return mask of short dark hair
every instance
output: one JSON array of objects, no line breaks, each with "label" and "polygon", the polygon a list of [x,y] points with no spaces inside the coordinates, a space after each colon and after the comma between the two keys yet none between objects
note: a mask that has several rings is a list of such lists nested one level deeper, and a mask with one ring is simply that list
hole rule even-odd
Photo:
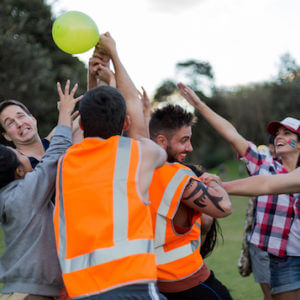
[{"label": "short dark hair", "polygon": [[21,164],[17,157],[17,156],[12,150],[7,147],[3,145],[0,145],[0,188],[4,187],[5,186],[9,183],[15,180],[15,172],[18,166]]},{"label": "short dark hair", "polygon": [[[16,100],[10,99],[9,100],[5,100],[0,103],[0,115],[4,109],[9,106],[14,105],[18,106],[22,108],[26,114],[31,115],[31,114],[28,108],[22,103]],[[1,133],[5,132],[5,130],[0,122],[0,131]]]},{"label": "short dark hair", "polygon": [[153,113],[149,124],[150,136],[153,141],[159,134],[163,134],[169,138],[175,131],[185,126],[190,126],[194,125],[196,121],[196,117],[191,113],[184,110],[181,106],[177,105],[168,104],[162,108],[155,110]]},{"label": "short dark hair", "polygon": [[121,135],[126,115],[126,104],[124,99],[118,89],[107,86],[99,86],[85,93],[81,101],[80,100],[79,110],[84,133],[84,137],[100,137],[106,139],[114,135]]}]

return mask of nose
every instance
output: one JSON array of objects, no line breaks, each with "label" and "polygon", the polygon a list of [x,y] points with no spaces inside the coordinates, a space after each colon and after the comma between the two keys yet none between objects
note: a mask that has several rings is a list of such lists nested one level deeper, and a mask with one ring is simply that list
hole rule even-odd
[{"label": "nose", "polygon": [[193,150],[193,148],[191,142],[189,141],[186,146],[186,147],[185,151],[188,152],[192,152]]}]

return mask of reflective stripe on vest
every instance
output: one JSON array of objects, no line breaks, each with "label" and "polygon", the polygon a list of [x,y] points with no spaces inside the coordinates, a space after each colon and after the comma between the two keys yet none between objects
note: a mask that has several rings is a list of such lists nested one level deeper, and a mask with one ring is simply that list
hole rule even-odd
[{"label": "reflective stripe on vest", "polygon": [[[66,230],[63,197],[62,170],[64,158],[61,159],[59,170],[59,235],[58,239],[59,247],[59,257],[63,274],[73,272],[115,260],[124,257],[136,254],[153,253],[153,241],[150,239],[146,239],[128,240],[124,243],[124,236],[127,237],[128,227],[128,213],[123,213],[128,211],[127,185],[119,181],[120,178],[127,178],[129,168],[130,154],[130,147],[131,139],[119,137],[119,141],[115,166],[115,170],[119,171],[114,172],[113,185],[113,210],[114,220],[113,232],[114,246],[112,247],[97,249],[89,253],[72,258],[66,259]],[[123,239],[121,243],[119,241],[122,236]]]},{"label": "reflective stripe on vest", "polygon": [[162,199],[159,206],[156,217],[155,236],[155,241],[154,246],[158,265],[165,264],[182,258],[192,254],[199,245],[199,240],[195,240],[190,242],[190,243],[169,251],[165,251],[163,245],[167,244],[166,243],[166,237],[167,221],[165,217],[168,212],[173,198],[175,194],[176,190],[178,186],[187,175],[191,176],[195,176],[192,170],[188,169],[179,169],[173,177],[166,188]]}]

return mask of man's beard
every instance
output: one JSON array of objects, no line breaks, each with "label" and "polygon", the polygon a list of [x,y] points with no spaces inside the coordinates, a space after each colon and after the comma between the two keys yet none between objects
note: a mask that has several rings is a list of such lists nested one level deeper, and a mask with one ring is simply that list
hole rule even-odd
[{"label": "man's beard", "polygon": [[179,162],[175,157],[169,154],[168,155],[167,161],[170,163]]},{"label": "man's beard", "polygon": [[167,161],[170,163],[179,162],[180,164],[180,162],[176,157],[174,153],[171,148],[172,147],[167,146],[166,150],[167,154],[168,158],[167,156]]}]

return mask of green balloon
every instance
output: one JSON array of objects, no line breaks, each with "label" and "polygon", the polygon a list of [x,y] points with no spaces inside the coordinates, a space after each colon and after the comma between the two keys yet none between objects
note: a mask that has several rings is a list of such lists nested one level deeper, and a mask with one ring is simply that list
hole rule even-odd
[{"label": "green balloon", "polygon": [[96,45],[100,37],[97,26],[93,20],[87,15],[81,12],[75,11],[70,11],[58,17],[55,21],[52,28],[52,33],[53,39],[57,46],[62,50],[67,53],[74,54],[82,53],[87,51]]}]

